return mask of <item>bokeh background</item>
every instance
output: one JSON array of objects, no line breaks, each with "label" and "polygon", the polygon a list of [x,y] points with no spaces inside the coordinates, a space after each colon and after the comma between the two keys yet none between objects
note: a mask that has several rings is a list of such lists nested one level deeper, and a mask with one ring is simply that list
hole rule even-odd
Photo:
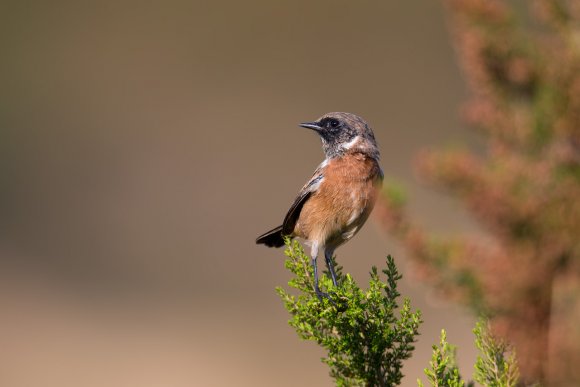
[{"label": "bokeh background", "polygon": [[[185,1],[6,1],[0,15],[0,230],[0,386],[262,386],[333,385],[326,366],[319,361],[323,353],[314,343],[300,342],[287,323],[289,317],[273,289],[288,282],[290,275],[283,267],[283,252],[254,245],[255,236],[279,224],[295,195],[323,157],[318,137],[296,125],[331,111],[349,111],[363,116],[373,127],[382,152],[382,166],[387,177],[404,183],[412,199],[410,211],[427,228],[441,234],[478,229],[459,204],[417,182],[413,175],[412,158],[422,147],[462,143],[477,149],[479,140],[461,124],[457,109],[467,94],[455,57],[442,4],[429,0],[403,1],[223,1],[207,2]],[[405,366],[405,386],[416,385],[442,327],[448,330],[449,341],[459,345],[459,366],[469,378],[475,356],[471,332],[474,320],[467,312],[442,300],[411,274],[402,249],[372,219],[356,238],[337,251],[338,261],[363,284],[372,265],[383,265],[386,254],[393,254],[405,276],[401,290],[425,316],[415,355]]]}]

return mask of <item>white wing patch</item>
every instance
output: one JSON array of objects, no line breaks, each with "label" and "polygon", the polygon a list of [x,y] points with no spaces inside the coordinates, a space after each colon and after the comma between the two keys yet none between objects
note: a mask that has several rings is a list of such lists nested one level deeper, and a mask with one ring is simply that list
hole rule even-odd
[{"label": "white wing patch", "polygon": [[345,241],[348,240],[353,237],[356,232],[357,232],[358,228],[358,226],[356,226],[351,229],[343,233],[342,232],[342,237]]},{"label": "white wing patch", "polygon": [[321,175],[312,181],[308,186],[308,191],[312,192],[316,192],[324,179],[325,178]]},{"label": "white wing patch", "polygon": [[358,211],[354,211],[349,219],[348,219],[347,223],[347,227],[354,223],[360,215],[360,212]]}]

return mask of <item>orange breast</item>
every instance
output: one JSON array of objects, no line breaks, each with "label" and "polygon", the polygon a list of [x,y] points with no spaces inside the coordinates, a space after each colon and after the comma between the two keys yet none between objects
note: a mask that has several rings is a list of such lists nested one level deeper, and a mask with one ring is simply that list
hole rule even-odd
[{"label": "orange breast", "polygon": [[368,217],[375,203],[378,189],[382,183],[382,174],[376,160],[360,154],[350,154],[330,161],[323,172],[324,178],[317,192],[312,194],[302,209],[294,231],[295,235],[311,241],[317,241],[322,245],[334,248],[345,242],[358,232]]}]

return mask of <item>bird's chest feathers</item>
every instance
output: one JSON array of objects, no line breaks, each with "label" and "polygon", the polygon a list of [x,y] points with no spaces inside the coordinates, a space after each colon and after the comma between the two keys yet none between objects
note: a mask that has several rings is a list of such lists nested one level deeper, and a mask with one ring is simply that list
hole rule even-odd
[{"label": "bird's chest feathers", "polygon": [[328,243],[340,244],[351,238],[358,231],[369,215],[376,199],[378,186],[381,180],[380,168],[375,160],[360,154],[353,154],[330,160],[325,167],[323,173],[324,177],[318,189],[305,204],[300,216],[299,224],[300,234],[308,239],[324,240]]}]

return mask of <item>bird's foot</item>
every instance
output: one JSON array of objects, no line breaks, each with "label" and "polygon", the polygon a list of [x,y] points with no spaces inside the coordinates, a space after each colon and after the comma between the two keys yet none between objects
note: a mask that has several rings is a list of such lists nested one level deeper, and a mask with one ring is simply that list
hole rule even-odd
[{"label": "bird's foot", "polygon": [[329,300],[331,300],[331,298],[329,294],[321,291],[320,289],[315,289],[315,293],[319,300],[322,301],[324,297],[325,298]]},{"label": "bird's foot", "polygon": [[315,293],[321,303],[323,300],[324,297],[334,305],[336,304],[330,294],[321,291],[320,288],[316,287],[315,288]]}]

